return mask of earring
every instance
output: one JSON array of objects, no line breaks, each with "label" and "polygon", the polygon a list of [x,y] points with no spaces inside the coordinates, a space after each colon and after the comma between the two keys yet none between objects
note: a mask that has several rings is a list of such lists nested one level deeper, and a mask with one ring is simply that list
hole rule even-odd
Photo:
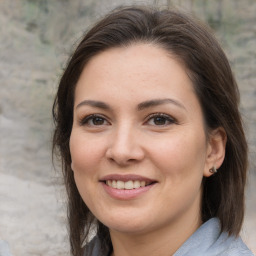
[{"label": "earring", "polygon": [[217,173],[217,170],[215,166],[214,166],[208,171],[213,174]]}]

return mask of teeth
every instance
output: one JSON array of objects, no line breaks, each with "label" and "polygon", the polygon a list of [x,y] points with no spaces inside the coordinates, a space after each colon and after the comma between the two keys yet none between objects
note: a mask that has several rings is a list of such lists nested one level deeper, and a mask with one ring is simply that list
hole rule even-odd
[{"label": "teeth", "polygon": [[134,189],[135,188],[139,188],[140,186],[140,181],[134,181],[133,184]]},{"label": "teeth", "polygon": [[124,188],[127,189],[133,189],[133,181],[129,181],[124,183]]},{"label": "teeth", "polygon": [[[112,185],[108,185],[111,186],[114,188],[117,188],[117,183],[114,179],[112,182],[110,180],[110,184]],[[112,183],[113,184],[111,184],[111,183]]]},{"label": "teeth", "polygon": [[117,181],[117,189],[124,189],[125,185],[123,181]]},{"label": "teeth", "polygon": [[113,188],[120,189],[124,189],[128,190],[135,189],[142,187],[145,187],[146,185],[146,181],[137,181],[139,180],[131,181],[131,180],[126,182],[118,180],[117,181],[115,180],[108,180],[107,179],[106,184],[109,186]]},{"label": "teeth", "polygon": [[146,186],[146,182],[145,181],[141,181],[140,184],[141,187],[145,187]]}]

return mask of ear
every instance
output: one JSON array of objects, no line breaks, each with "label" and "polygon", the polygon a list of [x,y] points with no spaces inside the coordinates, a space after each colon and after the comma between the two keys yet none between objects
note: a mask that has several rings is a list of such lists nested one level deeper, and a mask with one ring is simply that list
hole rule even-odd
[{"label": "ear", "polygon": [[205,177],[209,177],[213,174],[210,170],[214,167],[217,169],[221,166],[224,160],[225,156],[225,151],[227,139],[227,136],[225,131],[223,127],[217,127],[219,128],[213,130],[210,134],[208,140],[207,153],[204,174]]}]

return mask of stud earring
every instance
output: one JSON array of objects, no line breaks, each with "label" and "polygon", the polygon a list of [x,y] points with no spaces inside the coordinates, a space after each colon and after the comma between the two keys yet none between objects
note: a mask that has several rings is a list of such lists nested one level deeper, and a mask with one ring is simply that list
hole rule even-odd
[{"label": "stud earring", "polygon": [[208,171],[211,171],[209,172],[213,174],[217,173],[217,170],[215,166],[214,166]]}]

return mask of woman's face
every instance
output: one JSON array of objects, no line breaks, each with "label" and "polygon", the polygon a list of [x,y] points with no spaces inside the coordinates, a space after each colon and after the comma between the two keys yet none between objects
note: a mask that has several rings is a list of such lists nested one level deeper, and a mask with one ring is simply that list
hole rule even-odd
[{"label": "woman's face", "polygon": [[99,54],[91,59],[82,72],[75,91],[74,118],[70,142],[70,148],[72,160],[72,167],[77,187],[85,203],[97,219],[114,231],[128,233],[144,233],[172,226],[179,222],[185,225],[192,219],[196,220],[200,219],[201,185],[202,177],[212,167],[208,160],[211,148],[206,139],[203,121],[203,117],[199,102],[194,92],[192,84],[183,66],[164,50],[157,46],[144,44],[136,44],[131,46],[111,49]]}]

